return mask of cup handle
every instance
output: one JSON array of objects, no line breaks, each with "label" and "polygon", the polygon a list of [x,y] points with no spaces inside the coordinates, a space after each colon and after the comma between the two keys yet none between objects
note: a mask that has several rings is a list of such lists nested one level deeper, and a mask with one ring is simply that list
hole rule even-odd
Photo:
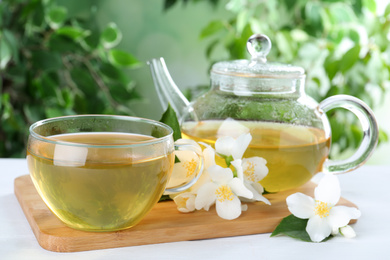
[{"label": "cup handle", "polygon": [[323,172],[325,172],[337,174],[351,171],[363,165],[372,154],[378,142],[378,126],[373,112],[364,102],[357,98],[347,95],[336,95],[323,100],[319,105],[319,107],[324,113],[332,109],[341,107],[350,111],[356,115],[360,122],[363,132],[363,138],[359,147],[355,153],[347,159],[341,160],[333,160],[327,159],[323,165]]},{"label": "cup handle", "polygon": [[169,187],[165,189],[165,192],[172,193],[182,192],[182,191],[186,190],[196,183],[201,175],[203,171],[204,165],[204,159],[202,151],[200,147],[196,145],[195,145],[193,140],[185,139],[179,139],[174,143],[175,150],[186,151],[190,151],[195,153],[199,159],[199,160],[195,169],[195,173],[193,178],[185,183],[181,185],[173,187]]}]

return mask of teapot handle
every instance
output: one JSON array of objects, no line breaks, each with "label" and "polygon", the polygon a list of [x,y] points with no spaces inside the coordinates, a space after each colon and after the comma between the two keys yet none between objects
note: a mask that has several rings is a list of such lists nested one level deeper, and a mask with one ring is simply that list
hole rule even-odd
[{"label": "teapot handle", "polygon": [[323,172],[325,172],[337,174],[351,171],[363,165],[372,154],[378,142],[378,126],[373,112],[364,102],[357,98],[347,95],[336,95],[323,100],[319,105],[319,107],[324,113],[332,109],[341,107],[353,112],[359,119],[363,132],[363,137],[360,146],[354,154],[348,158],[343,160],[333,160],[327,159],[323,165]]}]

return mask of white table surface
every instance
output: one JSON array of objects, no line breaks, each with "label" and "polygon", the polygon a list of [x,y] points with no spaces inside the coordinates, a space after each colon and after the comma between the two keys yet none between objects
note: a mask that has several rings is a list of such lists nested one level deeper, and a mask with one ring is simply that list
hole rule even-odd
[{"label": "white table surface", "polygon": [[[352,240],[341,237],[336,237],[324,243],[313,243],[303,242],[283,236],[270,238],[269,234],[253,235],[225,238],[170,243],[99,250],[71,253],[60,253],[48,251],[40,247],[14,194],[13,185],[15,178],[28,173],[25,159],[0,159],[0,260],[17,259],[37,259],[41,260],[50,259],[70,259],[74,260],[81,259],[85,260],[92,259],[224,259],[338,259],[390,259],[390,166],[373,166],[367,165],[353,172],[340,176],[342,196],[358,205],[362,213],[361,218],[353,226],[358,236]],[[230,223],[234,226],[234,220]]]}]

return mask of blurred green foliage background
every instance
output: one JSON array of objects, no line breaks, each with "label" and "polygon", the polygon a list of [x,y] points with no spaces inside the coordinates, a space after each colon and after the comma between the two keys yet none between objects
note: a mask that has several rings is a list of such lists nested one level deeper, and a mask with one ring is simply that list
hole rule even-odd
[{"label": "blurred green foliage background", "polygon": [[[223,60],[248,58],[245,47],[246,41],[251,34],[260,32],[268,35],[274,44],[268,60],[289,63],[305,67],[307,74],[306,92],[318,101],[332,95],[344,93],[360,98],[375,110],[381,106],[388,90],[390,74],[390,47],[389,43],[390,7],[386,1],[364,0],[327,0],[317,1],[299,0],[295,1],[283,0],[256,1],[252,0],[176,0],[145,1],[141,0],[84,1],[65,0],[1,0],[0,5],[0,86],[1,90],[0,107],[0,157],[22,157],[30,123],[43,118],[70,114],[93,113],[126,114],[159,119],[163,112],[158,103],[149,71],[145,63],[148,59],[163,56],[175,81],[188,96],[196,96],[208,87],[208,70],[213,62]],[[345,153],[356,148],[361,138],[360,127],[351,113],[335,110],[328,114],[332,125],[333,154]],[[387,141],[387,134],[381,130],[380,141]]]}]

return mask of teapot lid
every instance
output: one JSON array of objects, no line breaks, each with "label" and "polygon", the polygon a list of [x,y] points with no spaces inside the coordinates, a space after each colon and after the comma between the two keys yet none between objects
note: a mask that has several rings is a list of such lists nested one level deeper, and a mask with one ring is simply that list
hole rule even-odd
[{"label": "teapot lid", "polygon": [[224,75],[241,77],[260,78],[299,78],[301,77],[306,73],[302,67],[279,63],[268,62],[266,57],[271,49],[272,44],[268,36],[261,34],[254,34],[247,40],[247,50],[251,56],[251,60],[239,60],[218,62],[212,66],[211,72]]}]

